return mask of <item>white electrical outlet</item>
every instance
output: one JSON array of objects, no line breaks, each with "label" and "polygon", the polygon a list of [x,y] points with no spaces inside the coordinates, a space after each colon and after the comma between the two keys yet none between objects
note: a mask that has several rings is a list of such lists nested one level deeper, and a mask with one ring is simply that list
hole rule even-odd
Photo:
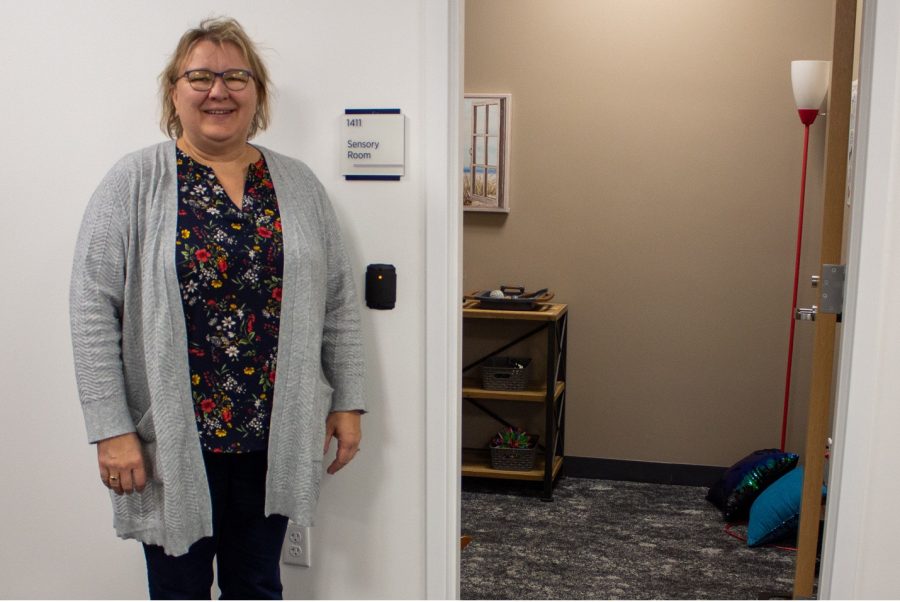
[{"label": "white electrical outlet", "polygon": [[310,528],[289,522],[282,551],[282,561],[286,564],[311,567],[310,539]]}]

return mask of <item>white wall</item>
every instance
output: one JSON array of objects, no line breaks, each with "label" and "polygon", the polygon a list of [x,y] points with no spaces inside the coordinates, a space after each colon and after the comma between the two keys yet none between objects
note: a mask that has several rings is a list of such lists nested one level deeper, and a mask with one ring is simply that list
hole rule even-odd
[{"label": "white wall", "polygon": [[[416,0],[267,2],[225,1],[0,1],[5,27],[0,40],[2,205],[0,232],[3,266],[1,383],[3,416],[0,420],[0,513],[5,519],[0,548],[0,598],[131,598],[147,596],[140,545],[114,537],[107,494],[97,478],[94,448],[87,445],[74,383],[67,317],[68,278],[76,233],[87,199],[106,170],[124,153],[163,139],[157,127],[156,77],[181,33],[207,15],[236,16],[265,51],[277,89],[273,125],[257,142],[306,161],[323,181],[341,218],[360,283],[366,263],[389,262],[398,266],[398,309],[384,313],[364,309],[371,412],[363,421],[362,452],[348,468],[324,482],[313,541],[313,569],[284,567],[285,596],[299,598],[419,598],[425,595],[424,343],[425,297],[425,63],[428,47],[423,4]],[[408,117],[407,176],[398,183],[344,182],[339,175],[339,116],[345,107],[400,107]]]},{"label": "white wall", "polygon": [[848,266],[848,297],[841,347],[841,366],[837,395],[834,448],[824,544],[820,593],[823,598],[848,599],[900,599],[900,583],[898,541],[900,526],[896,510],[900,489],[900,440],[897,435],[900,422],[900,282],[897,277],[900,254],[900,102],[900,4],[892,0],[868,0],[864,12],[860,74],[858,148]]}]

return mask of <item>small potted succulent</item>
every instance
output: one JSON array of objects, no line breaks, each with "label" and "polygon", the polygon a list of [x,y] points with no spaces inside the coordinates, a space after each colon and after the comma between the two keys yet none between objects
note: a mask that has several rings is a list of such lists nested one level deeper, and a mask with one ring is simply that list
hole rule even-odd
[{"label": "small potted succulent", "polygon": [[530,434],[519,428],[508,427],[504,430],[500,430],[492,439],[490,445],[492,468],[499,470],[531,470],[534,465],[536,454],[536,447],[538,436]]}]

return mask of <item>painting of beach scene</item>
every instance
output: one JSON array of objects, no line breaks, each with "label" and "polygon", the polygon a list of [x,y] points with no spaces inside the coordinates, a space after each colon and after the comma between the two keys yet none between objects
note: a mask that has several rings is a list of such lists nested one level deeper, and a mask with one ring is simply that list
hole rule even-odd
[{"label": "painting of beach scene", "polygon": [[464,209],[468,211],[509,212],[508,173],[510,94],[466,94],[461,124],[464,135],[464,147],[462,183]]}]

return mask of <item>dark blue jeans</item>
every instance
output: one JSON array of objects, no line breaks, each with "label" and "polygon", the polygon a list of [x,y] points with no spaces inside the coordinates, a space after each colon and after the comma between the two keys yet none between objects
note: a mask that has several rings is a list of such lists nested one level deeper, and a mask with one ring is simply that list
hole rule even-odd
[{"label": "dark blue jeans", "polygon": [[168,556],[160,546],[144,545],[151,599],[209,599],[213,578],[213,558],[217,563],[217,577],[222,599],[283,599],[279,561],[288,519],[278,515],[264,516],[267,452],[253,452],[241,454],[222,454],[204,453],[212,503],[213,521],[213,536],[196,541],[183,556]]}]

